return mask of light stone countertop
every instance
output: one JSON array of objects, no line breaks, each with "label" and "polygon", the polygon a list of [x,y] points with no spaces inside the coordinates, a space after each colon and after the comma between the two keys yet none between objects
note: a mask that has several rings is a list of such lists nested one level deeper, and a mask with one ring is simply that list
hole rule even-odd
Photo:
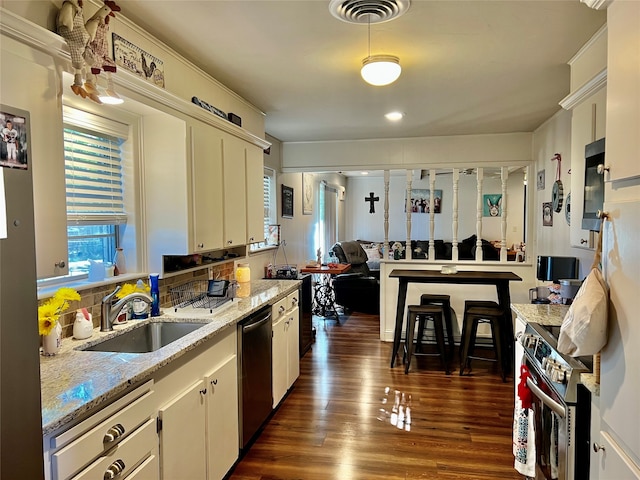
[{"label": "light stone countertop", "polygon": [[[568,305],[549,304],[545,305],[537,304],[512,304],[511,308],[519,317],[528,322],[536,323],[547,326],[561,326],[564,318],[569,309]],[[600,392],[600,386],[594,373],[584,373],[580,375],[580,380],[593,395],[599,396]]]},{"label": "light stone countertop", "polygon": [[[268,304],[273,304],[298,288],[301,282],[297,280],[257,280],[251,282],[251,292],[246,298],[236,298],[220,307],[210,315],[202,314],[190,317],[174,313],[174,308],[164,309],[163,315],[149,320],[130,321],[123,325],[114,327],[114,332],[100,332],[97,327],[89,339],[79,340],[68,338],[63,339],[59,353],[49,357],[41,356],[40,366],[41,374],[42,426],[44,436],[57,430],[94,408],[116,397],[132,385],[140,383],[157,370],[230,328],[234,328],[239,321]],[[158,319],[185,322],[201,322],[207,325],[154,352],[142,354],[80,351],[79,347],[92,345],[119,333],[133,328],[141,322],[153,321]]]},{"label": "light stone countertop", "polygon": [[522,319],[528,322],[535,323],[546,326],[561,326],[564,317],[569,309],[569,305],[551,304],[512,304],[511,309]]}]

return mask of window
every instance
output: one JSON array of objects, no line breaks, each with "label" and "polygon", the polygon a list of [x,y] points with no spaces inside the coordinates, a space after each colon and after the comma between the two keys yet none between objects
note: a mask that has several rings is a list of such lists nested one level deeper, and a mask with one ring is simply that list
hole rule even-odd
[{"label": "window", "polygon": [[[100,118],[94,121],[82,122],[77,121],[81,113],[83,118],[89,114],[65,108],[64,146],[67,205],[69,272],[71,276],[88,274],[90,260],[111,263],[119,240],[120,229],[127,221],[124,205],[123,170],[121,147],[126,138],[126,126]],[[83,125],[96,126],[96,121],[108,128],[89,128]]]},{"label": "window", "polygon": [[[269,168],[264,168],[263,181],[263,191],[264,211],[263,218],[264,238],[269,238],[269,225],[272,225],[276,223],[276,211],[275,188],[275,171]],[[268,246],[265,242],[250,244],[250,251],[255,251]]]}]

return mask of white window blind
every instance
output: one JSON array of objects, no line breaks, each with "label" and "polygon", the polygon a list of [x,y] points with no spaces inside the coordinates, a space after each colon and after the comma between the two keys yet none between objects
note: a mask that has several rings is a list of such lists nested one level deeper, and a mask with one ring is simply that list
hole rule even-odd
[{"label": "white window blind", "polygon": [[264,235],[266,239],[268,236],[268,229],[269,225],[273,223],[271,216],[272,207],[271,203],[272,191],[272,176],[265,174],[263,176],[263,192],[264,208],[263,221]]},{"label": "white window blind", "polygon": [[123,193],[123,172],[120,146],[122,139],[105,134],[90,132],[75,127],[64,129],[65,173],[67,197],[67,216],[69,224],[120,224],[126,222]]}]

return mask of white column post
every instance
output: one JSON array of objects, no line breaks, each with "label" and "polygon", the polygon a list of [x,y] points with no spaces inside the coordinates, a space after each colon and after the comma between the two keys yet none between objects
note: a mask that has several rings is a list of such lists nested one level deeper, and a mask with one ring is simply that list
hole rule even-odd
[{"label": "white column post", "polygon": [[458,199],[459,177],[459,170],[454,167],[452,179],[453,183],[452,216],[452,261],[458,261]]},{"label": "white column post", "polygon": [[435,185],[436,173],[435,169],[429,169],[429,183],[430,187],[429,204],[430,229],[429,232],[429,243],[428,258],[431,260],[435,260],[435,242],[434,238],[435,234]]},{"label": "white column post", "polygon": [[507,193],[507,183],[509,174],[508,167],[503,166],[501,169],[501,175],[502,191],[501,206],[502,210],[501,217],[501,238],[500,261],[505,263],[507,260],[507,248],[506,244],[507,224],[507,206],[508,202]]},{"label": "white column post", "polygon": [[406,201],[405,205],[406,211],[406,229],[407,235],[406,240],[405,255],[405,259],[411,259],[411,219],[412,211],[411,200],[412,178],[412,171],[407,169],[406,174]]},{"label": "white column post", "polygon": [[475,257],[476,261],[482,261],[483,257],[482,252],[482,225],[483,203],[482,195],[483,189],[483,168],[477,168],[477,204],[476,227],[476,252]]},{"label": "white column post", "polygon": [[384,173],[384,233],[383,256],[384,260],[389,258],[389,240],[388,236],[389,224],[389,194],[390,174],[390,170],[385,170]]}]

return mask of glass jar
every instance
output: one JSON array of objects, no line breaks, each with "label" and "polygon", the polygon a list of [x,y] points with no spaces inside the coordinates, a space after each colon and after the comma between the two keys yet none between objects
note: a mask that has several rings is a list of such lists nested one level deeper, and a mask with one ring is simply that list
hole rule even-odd
[{"label": "glass jar", "polygon": [[243,283],[250,282],[251,276],[250,268],[248,263],[238,263],[236,270],[236,279],[238,283]]}]

